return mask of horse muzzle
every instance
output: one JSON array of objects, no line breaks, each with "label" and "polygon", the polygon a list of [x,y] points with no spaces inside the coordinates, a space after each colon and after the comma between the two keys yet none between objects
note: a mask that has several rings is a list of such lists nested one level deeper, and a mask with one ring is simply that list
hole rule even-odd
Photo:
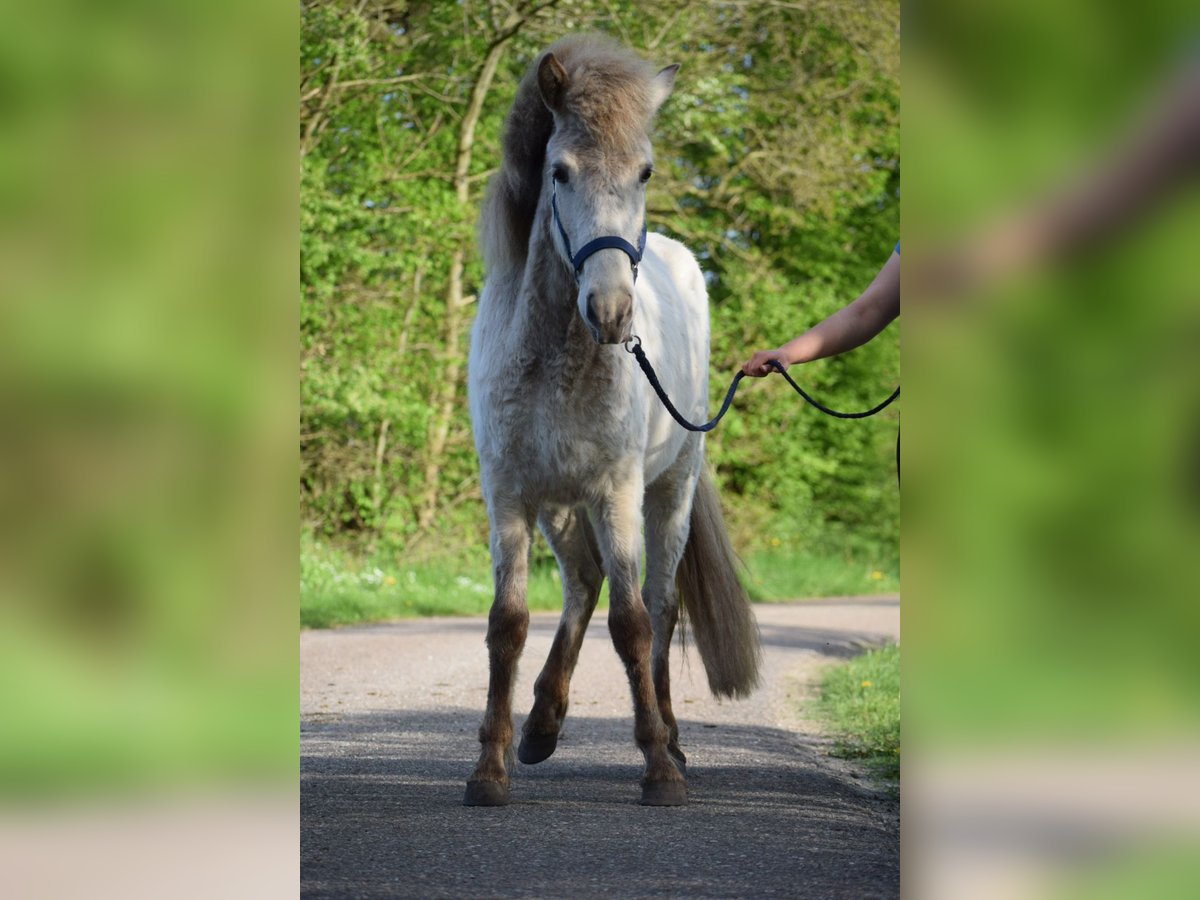
[{"label": "horse muzzle", "polygon": [[623,289],[603,294],[594,290],[589,291],[585,303],[585,321],[594,339],[601,344],[618,344],[629,340],[632,335],[632,327],[633,297],[630,291]]}]

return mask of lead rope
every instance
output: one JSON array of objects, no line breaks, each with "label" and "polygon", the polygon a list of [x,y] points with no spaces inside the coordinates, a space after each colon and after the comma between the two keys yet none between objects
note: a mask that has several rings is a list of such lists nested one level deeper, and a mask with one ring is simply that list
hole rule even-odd
[{"label": "lead rope", "polygon": [[[717,415],[709,422],[699,425],[690,422],[682,416],[669,399],[642,348],[640,338],[635,336],[625,343],[626,351],[632,353],[664,407],[679,425],[692,432],[707,432],[713,430],[728,410],[739,385],[745,373],[740,371],[735,375]],[[860,419],[875,415],[887,407],[899,397],[900,391],[899,386],[883,401],[867,411],[850,413],[839,412],[821,404],[801,388],[788,374],[782,364],[772,359],[769,364],[778,371],[804,400],[825,414],[842,419]]]}]

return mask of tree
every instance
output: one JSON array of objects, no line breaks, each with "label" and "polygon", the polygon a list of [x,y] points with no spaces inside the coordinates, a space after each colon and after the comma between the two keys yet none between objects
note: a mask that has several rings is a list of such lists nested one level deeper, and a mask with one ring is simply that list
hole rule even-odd
[{"label": "tree", "polygon": [[[661,113],[656,143],[658,162],[648,206],[650,225],[691,245],[709,278],[714,320],[713,393],[748,349],[779,343],[859,292],[885,257],[898,233],[898,4],[868,8],[850,3],[680,3],[646,7],[591,0],[435,3],[325,2],[303,7],[300,132],[302,164],[302,501],[306,526],[359,545],[385,541],[410,554],[481,541],[484,525],[464,394],[465,337],[483,276],[474,240],[474,222],[485,180],[498,164],[500,128],[523,69],[566,30],[602,29],[660,62],[684,64],[675,94]],[[896,523],[890,427],[821,422],[773,383],[749,388],[709,444],[735,521],[752,541],[766,515],[786,538],[843,542],[851,529],[867,542],[895,543]],[[833,404],[867,405],[895,379],[898,353],[885,341],[844,358],[805,368],[804,377]],[[749,421],[779,423],[780,437],[769,445],[740,439]]]}]

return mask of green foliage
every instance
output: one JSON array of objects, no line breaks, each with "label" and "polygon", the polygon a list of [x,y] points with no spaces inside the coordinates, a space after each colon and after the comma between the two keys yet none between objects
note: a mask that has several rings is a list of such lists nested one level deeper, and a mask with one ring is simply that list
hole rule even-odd
[{"label": "green foliage", "polygon": [[836,755],[846,758],[862,760],[879,775],[890,780],[898,780],[900,773],[900,650],[897,644],[863,654],[845,665],[831,669],[822,680],[818,710],[836,735]]},{"label": "green foliage", "polygon": [[[418,560],[485,544],[486,528],[466,407],[465,358],[470,315],[484,275],[474,243],[474,225],[487,176],[499,163],[499,133],[521,73],[541,49],[568,30],[604,30],[659,62],[683,64],[675,93],[663,109],[656,136],[657,172],[648,201],[650,227],[681,239],[696,253],[709,280],[713,316],[712,395],[719,398],[736,368],[754,349],[778,345],[859,295],[891,252],[899,231],[898,3],[871,9],[821,2],[801,10],[763,5],[687,3],[652,6],[595,2],[408,4],[306,3],[302,16],[301,498],[304,528],[367,555],[382,548]],[[737,544],[747,552],[779,540],[788,548],[894,557],[899,517],[893,458],[898,412],[864,422],[830,421],[807,409],[780,380],[747,384],[729,418],[708,442]],[[794,372],[806,386],[834,407],[863,408],[883,397],[898,378],[898,344],[891,332],[853,353]],[[490,51],[498,55],[490,82],[484,64]]]}]

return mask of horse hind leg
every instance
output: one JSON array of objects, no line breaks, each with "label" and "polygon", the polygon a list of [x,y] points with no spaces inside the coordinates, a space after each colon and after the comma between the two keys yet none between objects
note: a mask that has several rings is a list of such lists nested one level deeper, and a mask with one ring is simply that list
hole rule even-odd
[{"label": "horse hind leg", "polygon": [[600,554],[595,535],[582,509],[558,508],[544,513],[539,517],[539,525],[558,561],[563,583],[563,611],[550,653],[534,687],[535,702],[524,726],[517,756],[523,764],[536,764],[548,758],[556,749],[559,734],[568,708],[570,683],[585,632],[598,600],[603,577],[600,567]]},{"label": "horse hind leg", "polygon": [[688,538],[691,501],[698,475],[698,466],[687,456],[681,456],[680,461],[663,475],[647,490],[645,506],[647,570],[642,594],[653,626],[652,674],[659,710],[669,734],[667,749],[681,770],[686,773],[686,757],[680,746],[678,725],[672,708],[669,661],[670,648],[680,609],[675,575]]},{"label": "horse hind leg", "polygon": [[510,800],[509,762],[513,737],[512,716],[512,690],[518,663],[528,630],[527,583],[528,558],[532,522],[520,514],[492,519],[492,549],[495,595],[489,616],[487,639],[489,654],[489,684],[486,710],[479,732],[481,752],[478,762],[467,783],[463,803],[467,806],[505,806]]}]

